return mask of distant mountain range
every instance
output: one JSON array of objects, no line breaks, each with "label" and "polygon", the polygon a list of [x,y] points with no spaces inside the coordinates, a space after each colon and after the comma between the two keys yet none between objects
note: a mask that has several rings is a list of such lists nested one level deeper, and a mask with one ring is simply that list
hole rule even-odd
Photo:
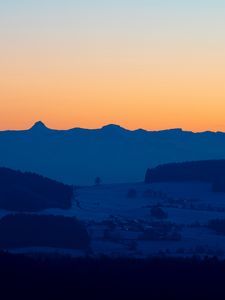
[{"label": "distant mountain range", "polygon": [[148,167],[153,167],[163,163],[213,159],[225,159],[225,133],[219,132],[209,132],[195,133],[179,129],[175,129],[159,131],[148,131],[141,129],[131,131],[116,125],[108,125],[98,129],[87,129],[77,128],[66,130],[55,130],[47,128],[44,123],[39,121],[31,128],[27,130],[17,131],[0,131],[0,166],[8,167],[25,171],[31,171],[67,183],[80,185],[93,184],[95,177],[99,176],[104,183],[143,181],[144,175]]}]

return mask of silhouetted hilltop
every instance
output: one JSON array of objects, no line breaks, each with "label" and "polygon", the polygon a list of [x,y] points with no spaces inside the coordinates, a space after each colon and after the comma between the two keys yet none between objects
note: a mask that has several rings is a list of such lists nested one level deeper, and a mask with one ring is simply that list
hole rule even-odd
[{"label": "silhouetted hilltop", "polygon": [[61,208],[66,209],[71,207],[71,203],[73,194],[73,188],[71,187],[36,174],[28,173],[23,173],[19,171],[15,171],[7,168],[0,168],[0,209],[3,209],[17,211],[37,211],[42,210],[48,208]]},{"label": "silhouetted hilltop", "polygon": [[148,169],[146,173],[145,180],[146,183],[157,182],[174,182],[195,181],[210,182],[213,186],[213,190],[217,192],[225,192],[225,160],[208,160],[204,161],[198,161],[178,163],[173,163],[161,165],[157,166],[156,168]]},{"label": "silhouetted hilltop", "polygon": [[5,249],[5,248],[44,247],[82,249],[87,249],[89,246],[90,239],[84,225],[75,218],[71,218],[60,216],[43,215],[25,214],[16,214],[14,215],[8,215],[0,219],[0,248]]},{"label": "silhouetted hilltop", "polygon": [[39,121],[35,123],[30,129],[31,130],[50,130],[50,129],[46,127],[46,125],[41,121]]},{"label": "silhouetted hilltop", "polygon": [[64,183],[82,185],[93,184],[96,177],[100,177],[104,183],[127,182],[141,181],[147,166],[154,167],[160,164],[174,162],[220,159],[225,159],[225,133],[216,132],[218,133],[211,132],[195,133],[183,130],[179,128],[157,131],[147,131],[142,129],[134,130],[128,130],[120,126],[113,124],[107,125],[99,129],[89,129],[75,128],[67,130],[56,130],[48,128],[43,122],[39,121],[30,130],[16,131],[4,131],[0,132],[0,165],[15,169],[34,172],[59,181]]}]

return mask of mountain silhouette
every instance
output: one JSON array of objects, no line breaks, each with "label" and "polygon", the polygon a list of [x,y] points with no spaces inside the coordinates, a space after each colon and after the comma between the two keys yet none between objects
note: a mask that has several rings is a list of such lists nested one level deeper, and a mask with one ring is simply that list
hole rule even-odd
[{"label": "mountain silhouette", "polygon": [[45,124],[41,121],[36,122],[33,126],[32,126],[30,130],[48,130],[48,129]]},{"label": "mountain silhouette", "polygon": [[65,183],[81,185],[92,184],[98,175],[104,183],[142,181],[147,168],[156,166],[164,163],[214,159],[225,159],[225,134],[221,132],[208,132],[196,133],[178,128],[159,131],[147,131],[143,129],[133,130],[128,130],[117,125],[111,124],[98,129],[92,129],[74,128],[67,130],[56,130],[48,128],[43,122],[39,121],[28,130],[16,131],[0,131],[0,166],[34,172]]}]

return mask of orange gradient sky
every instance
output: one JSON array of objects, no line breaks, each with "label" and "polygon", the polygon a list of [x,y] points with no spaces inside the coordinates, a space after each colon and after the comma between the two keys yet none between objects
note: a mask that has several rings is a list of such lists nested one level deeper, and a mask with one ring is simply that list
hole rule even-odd
[{"label": "orange gradient sky", "polygon": [[225,2],[220,0],[208,1],[180,1],[150,0],[130,1],[124,0],[106,1],[98,1],[47,0],[43,1],[29,0],[20,1],[10,0],[0,4],[0,41],[0,130],[29,128],[36,120],[43,120],[49,127],[56,128],[85,127],[91,128],[100,127],[108,123],[115,123],[131,129],[143,127],[150,130],[180,127],[187,130],[199,131],[208,130],[225,130]]}]

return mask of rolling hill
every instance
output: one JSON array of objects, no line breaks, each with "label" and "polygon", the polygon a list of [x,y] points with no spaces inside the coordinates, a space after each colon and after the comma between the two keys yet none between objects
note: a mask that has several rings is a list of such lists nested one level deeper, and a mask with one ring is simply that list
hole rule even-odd
[{"label": "rolling hill", "polygon": [[49,208],[56,208],[67,209],[71,207],[72,200],[73,194],[73,187],[65,185],[61,183],[55,181],[36,174],[30,173],[24,173],[6,168],[0,168],[0,209],[23,212],[30,211],[30,212],[43,210]]}]

